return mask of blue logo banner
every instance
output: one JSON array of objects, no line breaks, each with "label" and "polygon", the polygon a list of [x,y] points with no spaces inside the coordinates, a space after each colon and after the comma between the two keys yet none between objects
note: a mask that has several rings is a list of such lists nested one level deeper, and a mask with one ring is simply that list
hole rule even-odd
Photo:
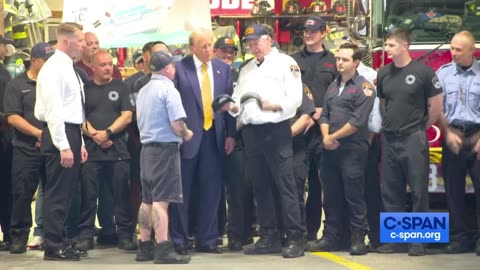
[{"label": "blue logo banner", "polygon": [[415,212],[386,212],[384,213],[380,213],[380,242],[385,243],[449,243],[449,213]]}]

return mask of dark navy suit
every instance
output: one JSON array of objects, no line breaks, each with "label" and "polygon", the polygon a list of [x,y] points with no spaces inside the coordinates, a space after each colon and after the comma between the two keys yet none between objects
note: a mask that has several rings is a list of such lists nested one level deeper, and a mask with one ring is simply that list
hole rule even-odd
[{"label": "dark navy suit", "polygon": [[[215,113],[213,126],[207,131],[203,130],[204,116],[200,86],[193,56],[188,56],[176,63],[176,73],[174,81],[176,87],[179,91],[187,117],[186,121],[187,127],[193,131],[194,135],[192,139],[181,146],[181,165],[183,196],[183,204],[171,204],[170,209],[170,235],[173,243],[183,245],[187,244],[189,217],[189,207],[191,195],[194,191],[197,199],[196,214],[197,236],[196,234],[197,245],[206,246],[215,244],[218,237],[218,210],[222,186],[222,169],[225,156],[224,146],[226,137],[235,137],[235,119],[227,113]],[[214,98],[222,94],[232,94],[232,74],[230,66],[217,59],[212,59],[211,63],[213,74]],[[191,190],[194,183],[197,189]]]}]

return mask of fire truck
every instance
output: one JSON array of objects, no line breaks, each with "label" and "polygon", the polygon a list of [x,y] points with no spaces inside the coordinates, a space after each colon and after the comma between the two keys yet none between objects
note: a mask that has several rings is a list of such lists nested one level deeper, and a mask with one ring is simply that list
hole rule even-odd
[{"label": "fire truck", "polygon": [[[332,5],[331,12],[338,18],[344,18],[338,23],[348,29],[348,34],[353,36],[367,47],[367,51],[364,61],[376,69],[392,61],[386,57],[384,46],[384,36],[393,29],[400,28],[409,30],[411,40],[410,51],[412,58],[416,59],[425,63],[436,70],[442,65],[451,61],[450,46],[450,41],[454,34],[460,30],[468,30],[472,32],[478,41],[480,41],[480,0],[471,1],[461,0],[369,0],[365,1],[337,0]],[[438,125],[434,125],[428,132],[430,151],[430,174],[429,193],[444,193],[443,177],[441,171],[441,144],[442,134]],[[470,179],[467,179],[466,193],[473,193],[473,187]]]}]

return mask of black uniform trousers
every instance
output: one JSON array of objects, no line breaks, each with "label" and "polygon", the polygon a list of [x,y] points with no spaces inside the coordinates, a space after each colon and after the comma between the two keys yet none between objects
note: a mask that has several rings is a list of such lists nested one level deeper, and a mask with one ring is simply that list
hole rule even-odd
[{"label": "black uniform trousers", "polygon": [[224,171],[224,178],[226,190],[227,210],[227,235],[229,240],[233,239],[245,243],[248,238],[252,237],[253,232],[252,230],[254,210],[253,188],[250,179],[246,177],[245,164],[245,155],[243,141],[241,138],[237,138],[234,151],[226,157]]},{"label": "black uniform trousers", "polygon": [[302,227],[306,227],[306,222],[305,201],[305,186],[308,170],[308,166],[306,156],[306,152],[304,148],[298,147],[299,148],[294,147],[293,152],[293,168],[297,194],[297,199],[299,204],[301,220]]},{"label": "black uniform trousers", "polygon": [[[475,190],[476,212],[478,230],[480,233],[480,160],[477,159],[476,154],[473,150],[478,135],[474,136],[480,129],[468,131],[464,133],[463,144],[461,149],[458,155],[454,154],[447,146],[445,140],[442,141],[443,150],[442,161],[442,167],[445,184],[445,188],[448,208],[450,217],[450,228],[451,240],[467,240],[472,238],[475,234],[474,232],[470,233],[465,221],[467,221],[465,201],[465,194],[466,174],[469,173]],[[471,140],[473,136],[475,139]]]},{"label": "black uniform trousers", "polygon": [[[252,182],[255,199],[257,203],[257,220],[260,227],[260,234],[265,235],[277,233],[280,228],[277,219],[276,213],[281,213],[282,226],[287,234],[296,234],[305,232],[301,221],[297,190],[293,173],[293,160],[292,137],[290,125],[289,121],[283,121],[279,123],[271,123],[256,125],[246,125],[243,129],[243,133],[245,145],[246,166],[247,176]],[[275,199],[275,192],[278,192],[278,200]],[[280,206],[275,202],[280,202]]]},{"label": "black uniform trousers", "polygon": [[367,211],[367,218],[369,226],[369,231],[368,235],[370,242],[375,245],[379,243],[380,233],[379,229],[380,225],[380,215],[382,204],[379,177],[378,178],[379,171],[378,164],[380,152],[379,145],[379,137],[375,136],[372,141],[368,149],[368,158],[366,170],[365,185],[365,192]]},{"label": "black uniform trousers", "polygon": [[321,224],[322,217],[323,201],[322,197],[323,195],[321,181],[319,175],[319,162],[321,157],[321,153],[316,153],[308,154],[307,152],[307,159],[309,164],[308,173],[308,194],[305,205],[306,231],[308,240],[316,240]]},{"label": "black uniform trousers", "polygon": [[45,158],[41,155],[30,155],[18,148],[14,147],[13,152],[12,177],[13,203],[11,221],[11,230],[12,234],[28,234],[31,226],[32,226],[32,208],[31,210],[32,199],[38,187],[40,180],[45,181]]},{"label": "black uniform trousers", "polygon": [[[320,165],[320,171],[324,196],[324,206],[325,216],[323,237],[331,241],[338,242],[344,238],[345,227],[350,217],[350,229],[357,231],[368,232],[367,214],[365,198],[365,170],[367,162],[368,145],[367,141],[364,142],[342,142],[338,149],[332,151],[328,150],[323,150]],[[349,217],[346,213],[350,213]]]},{"label": "black uniform trousers", "polygon": [[405,212],[407,208],[406,195],[406,184],[410,186],[412,201],[412,212],[426,212],[429,208],[428,190],[429,172],[429,153],[427,137],[425,129],[419,129],[409,134],[396,134],[385,131],[382,138],[382,153],[381,157],[382,175],[382,180],[381,189],[384,211],[389,212]]},{"label": "black uniform trousers", "polygon": [[95,215],[97,212],[97,200],[99,197],[99,191],[102,185],[106,187],[108,192],[112,193],[114,202],[113,214],[117,228],[117,234],[119,238],[127,239],[131,239],[134,229],[134,223],[131,209],[131,205],[128,200],[129,196],[129,185],[130,167],[129,160],[115,160],[111,161],[88,161],[81,166],[81,203],[80,220],[78,228],[79,232],[79,239],[93,239],[95,232]]},{"label": "black uniform trousers", "polygon": [[12,175],[11,171],[12,165],[12,146],[11,142],[13,137],[12,138],[13,131],[8,129],[5,131],[0,133],[0,225],[2,230],[3,236],[3,241],[10,242],[10,236],[9,232],[10,228],[12,205]]},{"label": "black uniform trousers", "polygon": [[44,189],[43,214],[44,226],[44,237],[46,249],[58,249],[63,248],[68,244],[65,235],[65,223],[68,212],[70,209],[72,200],[75,190],[75,185],[78,184],[80,176],[81,154],[81,136],[80,125],[70,124],[65,123],[65,129],[66,135],[72,152],[74,157],[74,165],[70,168],[63,168],[60,163],[61,159],[59,150],[54,145],[48,127],[45,125],[43,129],[41,143],[41,150],[46,160],[46,179]]}]

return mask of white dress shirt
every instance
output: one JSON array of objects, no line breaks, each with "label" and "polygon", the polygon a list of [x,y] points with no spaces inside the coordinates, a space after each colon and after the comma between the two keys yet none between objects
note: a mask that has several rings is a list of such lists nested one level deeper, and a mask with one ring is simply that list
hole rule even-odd
[{"label": "white dress shirt", "polygon": [[[377,133],[381,132],[382,126],[382,118],[380,112],[380,102],[378,97],[375,97],[374,104],[371,112],[369,116],[368,127],[370,132]],[[376,88],[376,84],[375,82],[377,77],[377,73],[376,71],[360,62],[359,66],[357,68],[357,72],[362,76]]]},{"label": "white dress shirt", "polygon": [[[200,88],[202,84],[201,78],[202,80],[202,71],[203,63],[194,55],[193,54],[193,58],[197,74],[197,76],[199,83]],[[207,66],[207,71],[211,87],[212,100],[213,100],[214,94],[214,86],[213,71],[211,61],[208,62],[204,64],[208,65]]]},{"label": "white dress shirt", "polygon": [[265,58],[262,64],[258,67],[256,59],[253,59],[249,62],[241,69],[237,85],[232,96],[236,104],[240,104],[240,100],[243,95],[250,92],[256,93],[261,97],[262,101],[267,101],[280,106],[283,110],[274,112],[263,110],[254,102],[246,102],[236,114],[231,113],[233,117],[240,114],[239,119],[242,124],[253,124],[276,123],[292,118],[295,114],[297,109],[301,104],[303,95],[303,86],[302,84],[300,70],[295,60],[291,57],[285,54],[279,52],[276,48],[272,48],[272,50]]},{"label": "white dress shirt", "polygon": [[36,89],[36,101],[34,111],[35,117],[39,120],[47,123],[55,147],[61,151],[70,148],[65,131],[65,123],[80,124],[84,123],[85,117],[83,108],[84,96],[83,83],[74,70],[72,59],[62,51],[56,50],[54,54],[46,61],[38,75]]}]

